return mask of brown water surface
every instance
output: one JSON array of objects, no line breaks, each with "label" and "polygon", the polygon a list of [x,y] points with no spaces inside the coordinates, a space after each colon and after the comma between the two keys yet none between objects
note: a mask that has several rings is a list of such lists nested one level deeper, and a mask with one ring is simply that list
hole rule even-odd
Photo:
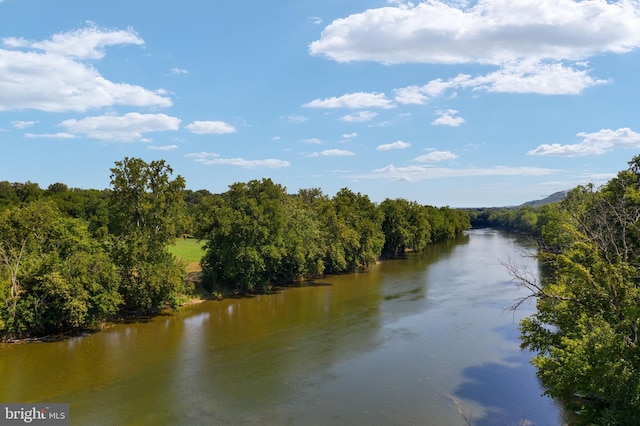
[{"label": "brown water surface", "polygon": [[550,399],[540,396],[543,392],[528,361],[530,355],[518,349],[517,320],[535,311],[533,306],[523,306],[515,315],[504,310],[521,294],[500,262],[510,258],[537,272],[536,260],[521,255],[533,247],[521,238],[491,230],[472,230],[454,243],[434,245],[425,253],[382,263],[365,273],[329,277],[299,288],[284,289],[270,295],[207,302],[184,309],[176,315],[155,317],[148,322],[118,325],[102,332],[61,342],[0,346],[0,402],[70,402],[72,425],[197,425],[201,424],[340,425],[465,425],[465,416],[476,425],[561,425],[562,412]]}]

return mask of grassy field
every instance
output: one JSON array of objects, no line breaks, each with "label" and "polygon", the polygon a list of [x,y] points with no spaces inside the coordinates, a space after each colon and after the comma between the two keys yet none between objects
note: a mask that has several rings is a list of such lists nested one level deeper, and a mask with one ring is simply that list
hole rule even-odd
[{"label": "grassy field", "polygon": [[188,264],[192,268],[194,263],[198,264],[204,253],[202,249],[203,243],[195,239],[191,239],[177,238],[175,241],[175,245],[169,246],[169,251],[179,259]]}]

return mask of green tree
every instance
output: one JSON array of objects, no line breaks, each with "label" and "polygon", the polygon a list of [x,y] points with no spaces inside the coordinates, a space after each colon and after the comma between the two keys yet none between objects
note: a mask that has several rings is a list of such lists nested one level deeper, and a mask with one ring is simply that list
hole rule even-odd
[{"label": "green tree", "polygon": [[24,183],[16,183],[12,184],[14,188],[16,194],[19,199],[21,203],[28,203],[40,199],[43,195],[43,191],[38,184],[28,181]]},{"label": "green tree", "polygon": [[[409,203],[408,217],[410,231],[408,245],[414,252],[422,252],[432,240],[432,229],[428,217],[428,211],[426,207],[413,202]],[[468,229],[467,225],[464,229]]]},{"label": "green tree", "polygon": [[118,266],[121,277],[120,290],[124,300],[126,310],[134,312],[148,312],[156,310],[168,304],[175,305],[175,298],[183,289],[183,268],[167,250],[167,246],[174,241],[181,222],[184,218],[184,179],[179,175],[172,180],[173,169],[162,160],[147,163],[137,158],[126,158],[115,163],[115,167],[111,169],[110,218],[110,231],[112,236],[111,251],[113,259]]},{"label": "green tree", "polygon": [[121,301],[118,291],[118,279],[114,265],[102,248],[90,235],[84,222],[64,215],[50,201],[35,201],[21,207],[15,207],[0,214],[0,334],[12,338],[53,333],[89,326],[114,314]]},{"label": "green tree", "polygon": [[333,205],[338,226],[338,239],[341,243],[347,267],[342,272],[350,272],[360,267],[366,268],[376,263],[384,245],[384,234],[382,230],[383,212],[365,195],[355,193],[347,188],[342,188],[332,199]]},{"label": "green tree", "polygon": [[393,257],[404,253],[406,248],[410,245],[411,232],[409,220],[409,211],[410,205],[408,201],[404,199],[385,199],[379,206],[384,216],[382,224],[382,230],[384,234],[385,240],[382,252],[383,256],[388,257]]},{"label": "green tree", "polygon": [[537,313],[521,322],[522,346],[537,352],[532,361],[550,395],[569,400],[572,409],[581,412],[578,422],[582,424],[611,424],[630,425],[640,423],[640,351],[638,337],[640,326],[640,178],[637,167],[640,157],[635,157],[628,170],[622,172],[598,191],[591,185],[572,189],[554,212],[547,212],[542,230],[542,244],[539,257],[550,269],[550,274],[543,283],[533,279],[530,275],[511,266],[512,273],[520,282],[531,290],[531,297],[537,298]]},{"label": "green tree", "polygon": [[205,254],[202,262],[203,270],[211,285],[218,283],[230,284],[239,289],[251,291],[268,289],[271,284],[285,279],[287,275],[282,263],[287,254],[287,249],[284,239],[288,224],[287,212],[285,207],[287,195],[283,186],[273,183],[269,178],[260,181],[254,180],[247,183],[234,183],[224,195],[212,199],[212,205],[208,206],[207,216],[199,234],[199,238],[205,239]]}]

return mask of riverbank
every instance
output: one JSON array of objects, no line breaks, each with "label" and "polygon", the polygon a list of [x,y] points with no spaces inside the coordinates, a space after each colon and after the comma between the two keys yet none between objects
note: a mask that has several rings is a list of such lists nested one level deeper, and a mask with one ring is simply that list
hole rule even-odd
[{"label": "riverbank", "polygon": [[[384,261],[364,273],[325,276],[311,283],[303,283],[267,294],[231,297],[215,303],[199,303],[168,315],[159,315],[143,321],[117,323],[102,332],[40,345],[9,345],[0,351],[0,373],[6,386],[0,386],[0,400],[65,402],[71,404],[71,424],[324,424],[341,425],[364,424],[435,424],[444,426],[465,424],[460,410],[470,417],[473,425],[514,424],[561,425],[558,409],[542,392],[527,353],[519,350],[517,319],[534,311],[535,306],[525,306],[514,315],[503,310],[522,294],[497,260],[509,256],[519,259],[528,242],[522,238],[484,230],[468,232],[472,237],[432,246],[423,253],[409,255],[404,259]],[[534,258],[521,258],[533,271],[537,271]]]}]

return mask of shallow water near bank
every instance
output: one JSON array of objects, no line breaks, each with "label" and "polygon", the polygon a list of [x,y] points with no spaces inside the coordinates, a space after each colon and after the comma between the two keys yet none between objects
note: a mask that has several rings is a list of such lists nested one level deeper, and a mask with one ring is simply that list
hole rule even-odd
[{"label": "shallow water near bank", "polygon": [[535,307],[525,304],[514,313],[505,310],[524,293],[515,286],[501,262],[510,259],[536,272],[536,260],[522,255],[535,248],[523,238],[488,229],[469,231],[455,242],[435,245],[424,253],[381,263],[365,273],[328,277],[303,286],[279,290],[273,294],[206,302],[187,307],[175,315],[160,316],[143,323],[119,324],[105,331],[59,342],[3,346],[0,350],[0,402],[70,402],[72,425],[180,424],[367,425],[464,425],[469,418],[474,425],[562,425],[562,412],[551,399],[544,397],[533,367],[528,362],[530,354],[519,349],[517,326],[519,319],[534,312]]}]

